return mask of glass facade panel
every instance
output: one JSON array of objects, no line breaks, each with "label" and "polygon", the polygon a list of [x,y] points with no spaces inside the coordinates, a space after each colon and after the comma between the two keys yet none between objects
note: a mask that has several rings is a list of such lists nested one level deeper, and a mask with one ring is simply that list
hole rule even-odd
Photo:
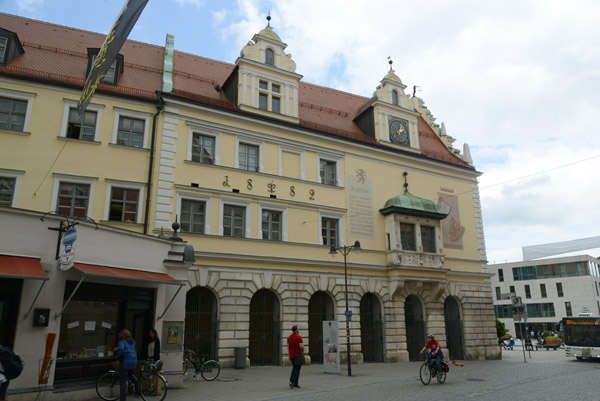
[{"label": "glass facade panel", "polygon": [[181,205],[181,232],[197,233],[204,234],[205,216],[205,202],[193,200],[183,199]]}]

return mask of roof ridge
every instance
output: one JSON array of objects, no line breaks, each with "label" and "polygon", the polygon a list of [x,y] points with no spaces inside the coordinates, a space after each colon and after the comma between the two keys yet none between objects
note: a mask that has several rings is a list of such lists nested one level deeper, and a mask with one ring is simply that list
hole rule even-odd
[{"label": "roof ridge", "polygon": [[331,91],[339,92],[340,93],[350,95],[354,97],[361,98],[365,99],[367,101],[371,99],[371,97],[368,97],[361,95],[356,94],[338,89],[334,88],[326,87],[321,85],[310,83],[305,81],[301,81],[300,83],[308,86],[312,86],[324,89]]},{"label": "roof ridge", "polygon": [[175,49],[174,48],[174,52],[180,53],[185,55],[215,62],[229,66],[233,68],[236,66],[235,64],[223,61],[210,58],[199,55],[194,54],[179,50]]},{"label": "roof ridge", "polygon": [[[32,21],[44,25],[53,26],[62,28],[74,31],[84,32],[92,35],[106,37],[107,34],[96,32],[91,31],[79,28],[62,25],[30,18],[12,14],[0,12],[0,15],[5,15],[18,18],[24,20]],[[149,46],[164,49],[164,46],[152,44],[152,43],[143,42],[127,38],[125,42],[131,42]]]}]

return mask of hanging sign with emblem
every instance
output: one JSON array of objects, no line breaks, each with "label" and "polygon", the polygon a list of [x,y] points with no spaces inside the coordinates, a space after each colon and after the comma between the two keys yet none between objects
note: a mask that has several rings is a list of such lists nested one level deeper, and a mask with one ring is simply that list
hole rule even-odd
[{"label": "hanging sign with emblem", "polygon": [[64,248],[59,257],[60,264],[59,266],[61,270],[66,271],[72,268],[74,260],[75,250],[73,245],[77,238],[77,231],[75,228],[71,228],[63,234],[62,241]]}]

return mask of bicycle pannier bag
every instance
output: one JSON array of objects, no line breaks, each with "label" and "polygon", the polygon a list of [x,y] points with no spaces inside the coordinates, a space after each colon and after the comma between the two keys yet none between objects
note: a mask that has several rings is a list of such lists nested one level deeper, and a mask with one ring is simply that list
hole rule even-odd
[{"label": "bicycle pannier bag", "polygon": [[23,362],[19,356],[7,347],[0,347],[0,361],[4,370],[0,372],[5,375],[8,380],[16,379],[21,373],[23,369]]},{"label": "bicycle pannier bag", "polygon": [[447,362],[443,361],[442,364],[442,370],[446,372],[449,372],[449,364]]}]

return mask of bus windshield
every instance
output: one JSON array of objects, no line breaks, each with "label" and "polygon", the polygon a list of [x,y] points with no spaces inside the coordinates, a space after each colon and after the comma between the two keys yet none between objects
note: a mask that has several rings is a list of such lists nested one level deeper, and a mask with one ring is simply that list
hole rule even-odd
[{"label": "bus windshield", "polygon": [[600,317],[571,317],[562,319],[563,341],[567,346],[594,347],[600,347]]}]

